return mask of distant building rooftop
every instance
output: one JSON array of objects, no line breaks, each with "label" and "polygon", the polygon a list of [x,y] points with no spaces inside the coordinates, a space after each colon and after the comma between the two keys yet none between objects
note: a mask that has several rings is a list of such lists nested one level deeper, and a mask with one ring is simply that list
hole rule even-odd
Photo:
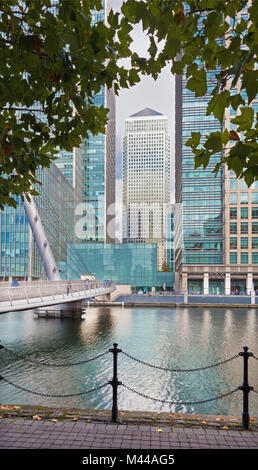
[{"label": "distant building rooftop", "polygon": [[144,108],[144,109],[130,116],[130,117],[134,117],[149,116],[161,116],[162,114],[150,108]]}]

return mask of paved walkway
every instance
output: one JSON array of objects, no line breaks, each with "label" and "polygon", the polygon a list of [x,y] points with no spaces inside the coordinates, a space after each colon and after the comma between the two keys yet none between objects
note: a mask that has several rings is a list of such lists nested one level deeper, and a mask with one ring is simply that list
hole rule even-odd
[{"label": "paved walkway", "polygon": [[137,425],[129,424],[111,424],[95,422],[88,423],[83,420],[74,421],[54,421],[44,419],[39,421],[18,417],[13,418],[1,418],[0,423],[0,449],[229,449],[258,449],[258,432],[253,431],[225,430],[179,427],[160,427],[141,424]]}]

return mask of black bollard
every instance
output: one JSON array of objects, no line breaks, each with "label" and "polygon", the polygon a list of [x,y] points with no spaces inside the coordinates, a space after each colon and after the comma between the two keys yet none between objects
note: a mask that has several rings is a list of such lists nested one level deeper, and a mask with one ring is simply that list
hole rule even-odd
[{"label": "black bollard", "polygon": [[112,422],[116,423],[118,419],[118,414],[117,395],[117,391],[118,385],[121,385],[121,382],[118,381],[117,372],[117,356],[120,351],[122,350],[117,348],[118,344],[114,342],[114,348],[108,351],[113,353],[113,380],[109,382],[112,385],[113,389],[113,394],[112,415]]},{"label": "black bollard", "polygon": [[243,407],[242,420],[242,424],[244,429],[248,429],[249,427],[250,420],[249,413],[249,392],[254,388],[249,386],[248,381],[248,358],[254,354],[250,352],[248,352],[248,346],[243,346],[244,352],[240,352],[239,355],[243,357],[243,385],[238,388],[243,391]]}]

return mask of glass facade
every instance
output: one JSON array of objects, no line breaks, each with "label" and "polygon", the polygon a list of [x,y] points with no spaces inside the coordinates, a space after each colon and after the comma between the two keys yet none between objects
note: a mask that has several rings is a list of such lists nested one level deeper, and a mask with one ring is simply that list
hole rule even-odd
[{"label": "glass facade", "polygon": [[[95,241],[104,242],[104,232],[105,196],[105,134],[99,134],[94,137],[91,133],[88,139],[83,142],[83,191],[82,200],[88,204],[90,209],[94,210],[95,221],[94,230],[90,230],[87,241]],[[105,106],[105,90],[103,87],[100,92],[95,97],[94,102],[100,106]]]},{"label": "glass facade", "polygon": [[213,169],[221,157],[222,153],[217,154],[211,158],[209,165],[206,169],[199,168],[195,170],[194,157],[190,148],[185,145],[186,141],[190,138],[192,131],[200,131],[202,136],[200,143],[204,142],[206,134],[214,131],[222,131],[222,124],[212,116],[206,116],[207,105],[210,98],[210,94],[215,84],[215,72],[209,72],[207,76],[208,80],[207,92],[205,96],[196,98],[194,93],[186,89],[186,77],[176,77],[176,95],[181,102],[177,104],[177,112],[178,118],[176,124],[176,146],[178,153],[176,160],[176,203],[182,203],[182,245],[177,257],[177,265],[183,264],[221,264],[223,260],[223,233],[222,212],[223,206],[222,177],[222,168],[218,173],[217,177],[214,177]]},{"label": "glass facade", "polygon": [[17,197],[16,199],[17,205],[16,209],[7,206],[0,214],[0,230],[1,234],[0,247],[0,256],[1,268],[0,277],[4,280],[10,276],[24,277],[28,275],[29,271],[29,247],[30,243],[29,232],[29,226],[28,221],[25,215],[21,198]]},{"label": "glass facade", "polygon": [[[130,243],[126,244],[96,244],[92,243],[88,244],[84,244],[71,246],[68,249],[68,256],[67,263],[70,264],[71,250],[78,252],[80,258],[85,259],[90,274],[94,275],[97,280],[111,280],[120,285],[129,285],[137,287],[163,287],[164,283],[169,288],[173,289],[174,283],[174,272],[158,272],[157,265],[157,244],[134,244]],[[79,274],[78,270],[74,274],[77,278]]]},{"label": "glass facade", "polygon": [[[235,173],[225,168],[224,173],[225,176],[224,181],[225,188],[224,192],[225,230],[225,256],[224,260],[225,264],[234,264],[247,265],[256,264],[256,255],[255,251],[256,247],[256,242],[252,238],[253,230],[256,218],[258,218],[258,181],[254,182],[251,187],[248,187],[245,181],[237,179]],[[232,124],[232,120],[235,116],[240,114],[240,106],[236,111],[231,107],[226,110],[225,114],[224,127],[229,130],[233,128],[237,131],[237,126]],[[240,93],[245,101],[245,106],[248,106],[248,102],[246,92],[241,91],[241,84],[240,79],[233,90],[231,90],[231,94]],[[239,12],[235,22],[240,22],[243,18],[246,22],[248,18],[248,2],[240,13]],[[234,243],[231,238],[232,230],[232,224],[230,220],[234,217],[236,227],[234,232],[236,236]],[[250,105],[256,113],[258,105],[258,97],[257,95]],[[227,39],[224,44],[227,46]]]},{"label": "glass facade", "polygon": [[[94,96],[94,105],[100,107],[102,106],[109,109],[108,120],[105,134],[99,134],[95,136],[90,133],[88,139],[84,140],[82,148],[83,156],[82,189],[82,200],[85,204],[85,213],[92,213],[90,230],[89,231],[86,223],[85,228],[84,241],[89,242],[105,242],[109,243],[115,241],[115,233],[110,227],[108,231],[108,226],[113,214],[112,204],[115,205],[115,167],[116,163],[115,146],[116,123],[115,102],[115,97],[114,90],[101,87],[100,91]],[[110,7],[108,0],[102,0],[103,9],[99,11],[92,11],[92,22],[107,22],[106,18]]]},{"label": "glass facade", "polygon": [[[75,233],[74,229],[75,221],[75,194],[73,186],[68,182],[66,178],[56,165],[52,164],[49,169],[44,169],[40,168],[37,173],[41,185],[35,187],[39,191],[39,196],[35,196],[35,201],[50,244],[57,264],[61,270],[61,276],[66,278],[66,273],[62,273],[62,265],[66,262],[67,256],[67,244],[75,242]],[[45,275],[35,242],[33,241],[33,252],[32,271],[34,276],[40,277],[44,277]]]},{"label": "glass facade", "polygon": [[[91,226],[85,222],[84,229],[83,240],[86,242],[109,242],[109,236],[114,243],[115,233],[107,233],[107,226],[111,217],[108,211],[109,206],[115,203],[115,97],[113,89],[107,89],[102,86],[100,91],[96,93],[93,100],[93,104],[98,107],[102,106],[109,109],[109,120],[107,125],[105,134],[99,134],[95,136],[90,133],[88,139],[84,139],[83,143],[80,149],[74,149],[74,152],[61,151],[56,162],[57,166],[68,180],[74,186],[78,203],[84,202],[84,206],[82,215],[88,215],[88,219],[91,219]],[[101,22],[106,22],[109,6],[108,0],[102,0],[103,9],[99,11],[92,11],[92,23]]]},{"label": "glass facade", "polygon": [[[53,162],[49,168],[41,169],[37,170],[37,177],[43,185],[36,185],[36,188],[40,194],[34,197],[48,239],[57,263],[62,263],[66,262],[66,251],[67,243],[72,243],[75,241],[74,234],[74,189],[59,170]],[[20,196],[17,200],[17,205],[16,209],[7,206],[0,214],[0,230],[1,234],[0,247],[0,252],[1,256],[0,261],[1,270],[0,274],[1,278],[5,279],[11,276],[22,278],[34,277],[45,277],[45,275],[39,254],[30,229]]]}]

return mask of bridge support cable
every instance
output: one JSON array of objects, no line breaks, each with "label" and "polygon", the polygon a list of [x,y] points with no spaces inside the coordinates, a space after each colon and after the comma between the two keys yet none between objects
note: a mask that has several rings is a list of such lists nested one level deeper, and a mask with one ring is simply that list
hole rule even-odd
[{"label": "bridge support cable", "polygon": [[[24,207],[35,241],[37,247],[41,258],[42,264],[46,273],[48,280],[62,280],[57,263],[59,261],[60,253],[54,253],[45,231],[44,226],[48,227],[50,237],[65,255],[65,261],[63,261],[71,274],[79,272],[82,274],[87,274],[89,278],[93,278],[88,269],[85,263],[79,256],[76,250],[72,249],[72,244],[71,235],[60,219],[58,212],[50,202],[42,187],[41,189],[41,193],[43,201],[41,209],[41,218],[34,199],[30,196],[31,202],[29,202],[25,196],[24,201]],[[72,264],[67,262],[67,245],[70,244],[70,249]],[[46,221],[44,225],[42,219]],[[58,239],[56,234],[59,234]]]},{"label": "bridge support cable", "polygon": [[[73,243],[73,239],[71,239],[71,233],[60,218],[58,212],[49,200],[43,188],[41,188],[41,192],[43,200],[42,209],[42,218],[48,220],[48,225],[52,230],[51,234],[55,241],[57,245],[61,245],[63,252],[67,254],[67,247],[69,244],[70,248],[70,262],[68,263],[67,255],[65,263],[70,271],[75,273],[79,270],[81,274],[86,274],[93,279],[85,262],[79,255],[76,249],[72,247]],[[61,237],[56,238],[54,233],[61,234]],[[58,259],[58,255],[56,255],[56,259]],[[72,226],[72,231],[74,228]]]}]

